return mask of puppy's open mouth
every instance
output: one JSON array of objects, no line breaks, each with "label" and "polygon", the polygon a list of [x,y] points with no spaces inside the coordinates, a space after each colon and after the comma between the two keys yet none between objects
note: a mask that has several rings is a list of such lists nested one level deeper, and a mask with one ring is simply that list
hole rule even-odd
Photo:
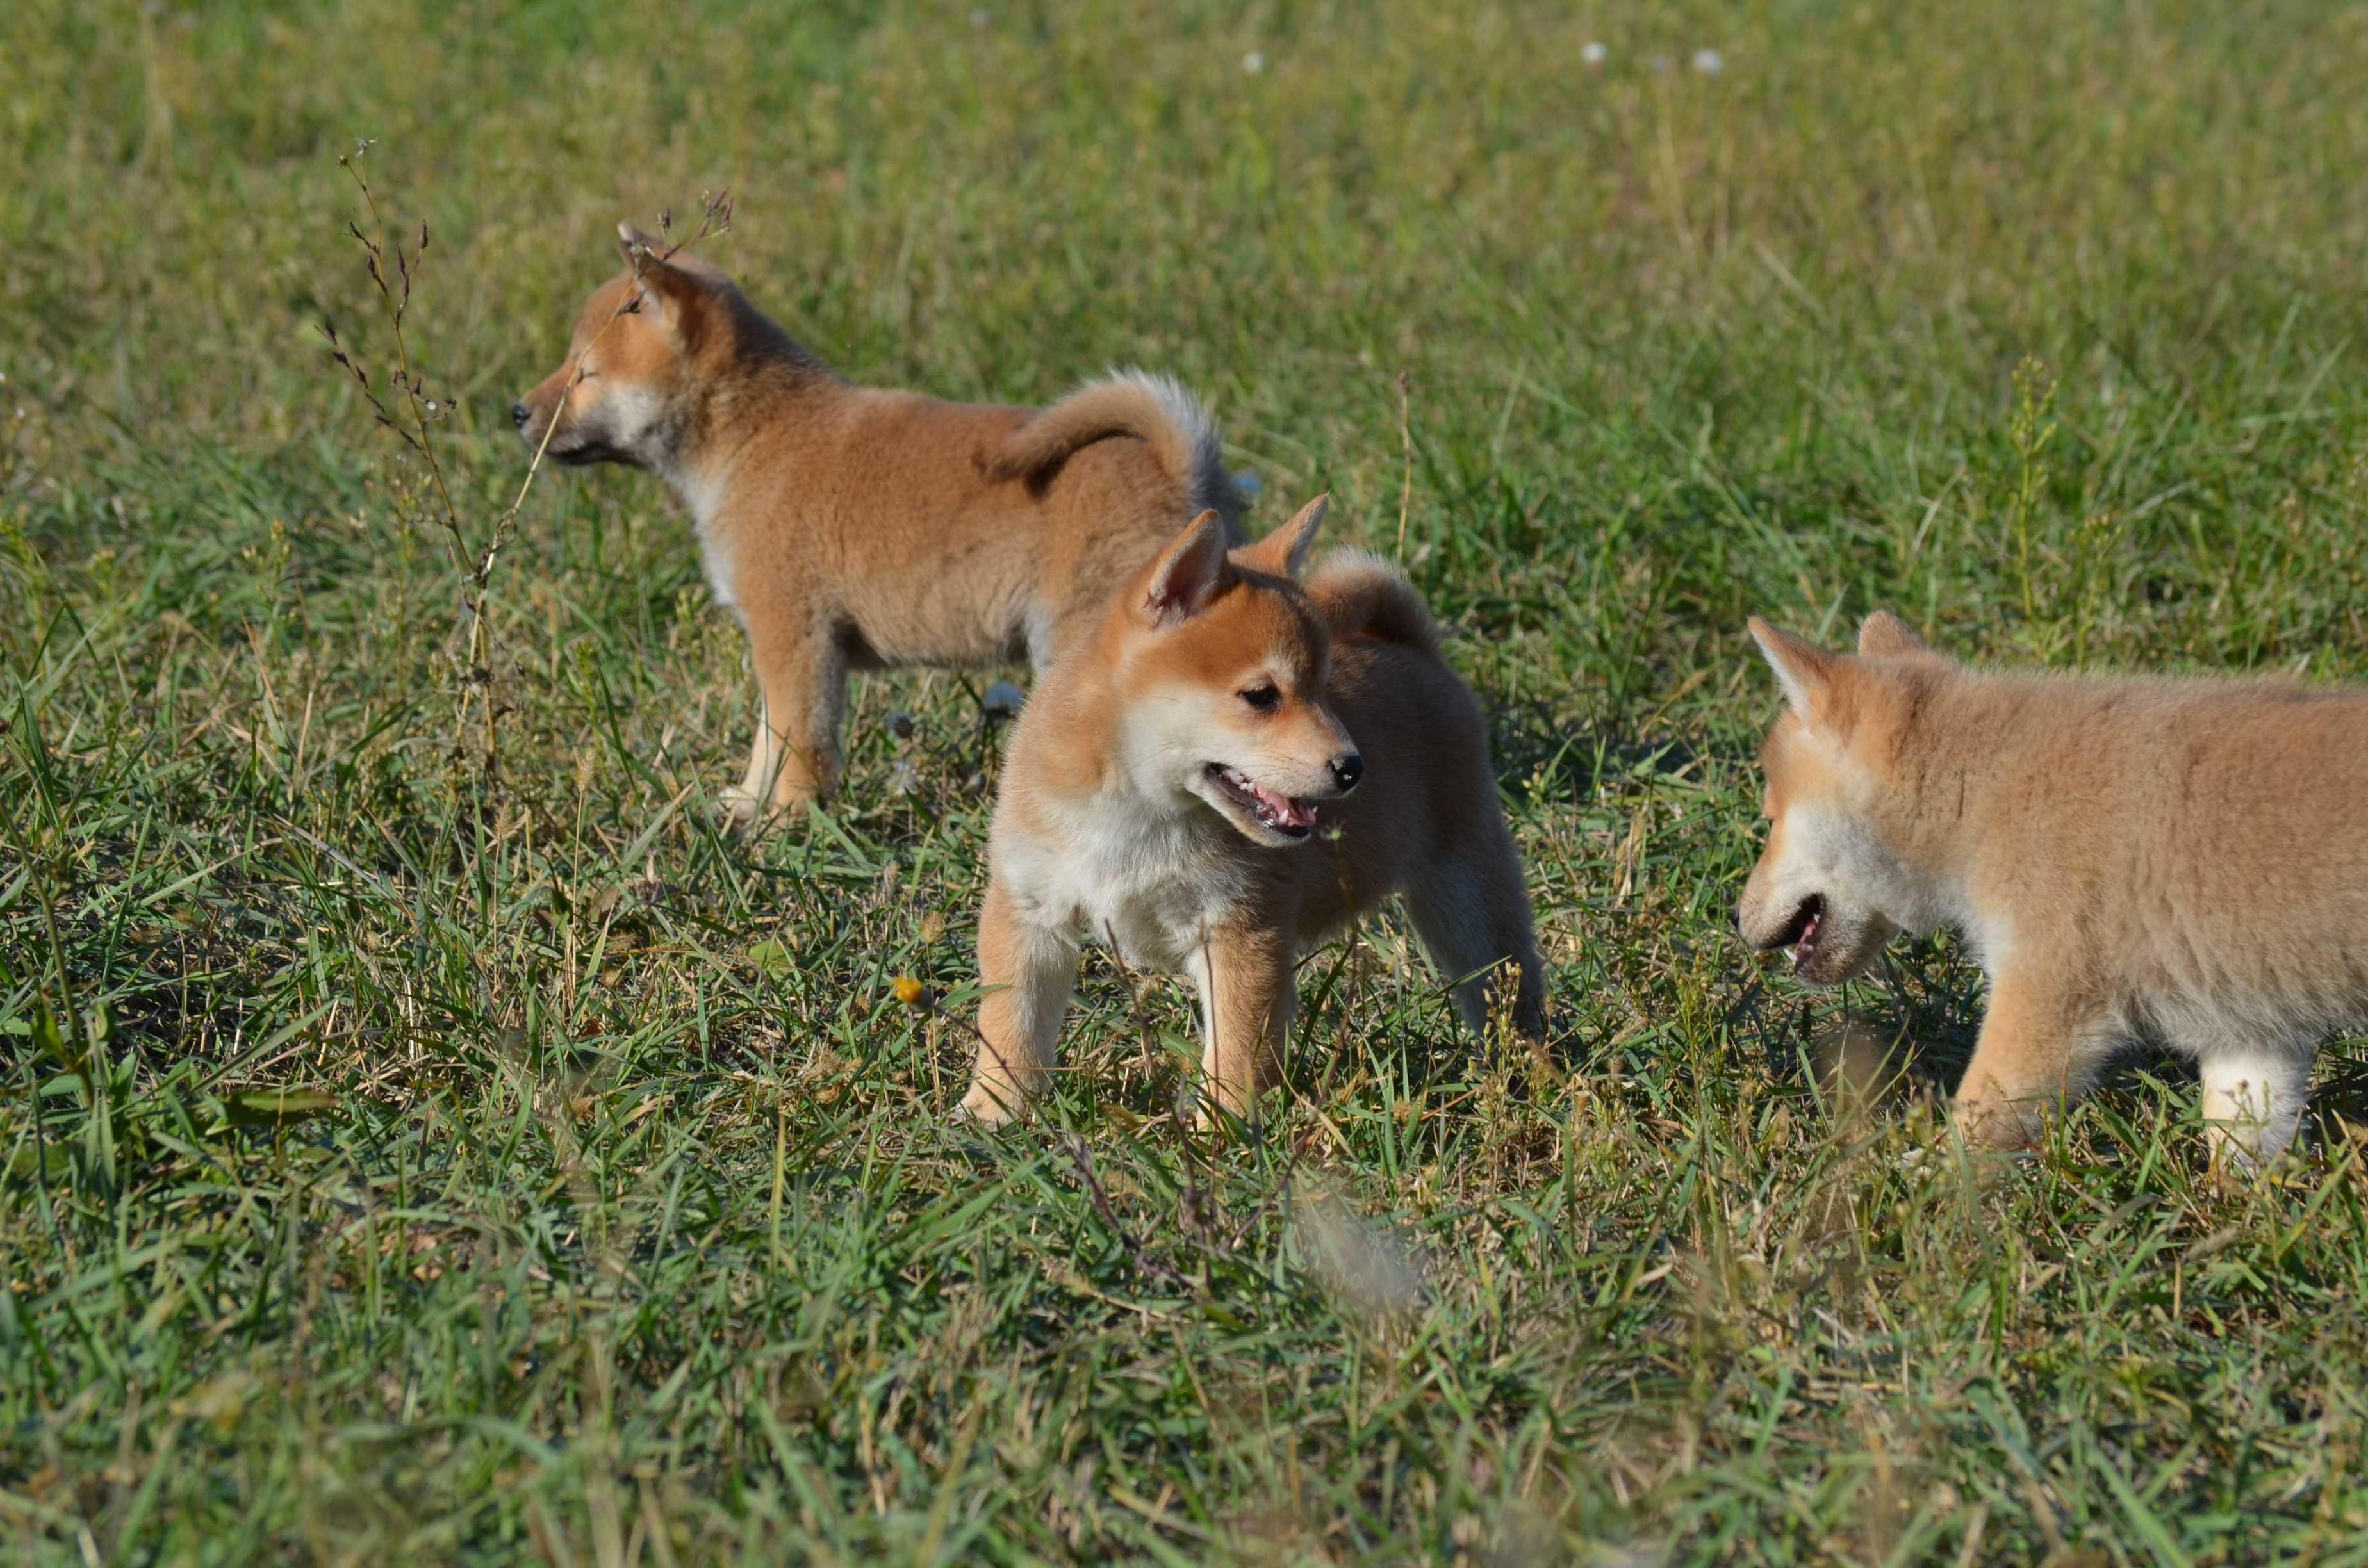
[{"label": "puppy's open mouth", "polygon": [[570,441],[563,438],[553,440],[546,449],[550,458],[565,466],[588,466],[599,463],[623,461],[623,454],[603,442],[589,439]]},{"label": "puppy's open mouth", "polygon": [[1806,974],[1817,955],[1817,937],[1826,928],[1826,902],[1824,893],[1813,893],[1801,901],[1801,907],[1793,911],[1792,924],[1784,927],[1784,936],[1769,946],[1793,949],[1793,973]]},{"label": "puppy's open mouth", "polygon": [[1257,783],[1238,770],[1218,763],[1209,763],[1205,769],[1206,776],[1216,783],[1219,791],[1263,826],[1290,838],[1304,838],[1310,835],[1317,824],[1315,804],[1287,797]]}]

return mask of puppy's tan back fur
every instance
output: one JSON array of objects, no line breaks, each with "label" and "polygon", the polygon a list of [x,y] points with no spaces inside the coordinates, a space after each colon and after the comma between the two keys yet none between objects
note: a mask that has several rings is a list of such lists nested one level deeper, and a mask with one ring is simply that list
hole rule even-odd
[{"label": "puppy's tan back fur", "polygon": [[1809,899],[1823,901],[1804,967],[1819,982],[1858,972],[1896,929],[1962,928],[1991,983],[1982,1036],[1958,1096],[1961,1125],[1987,1142],[2025,1142],[2047,1108],[2080,1092],[2116,1047],[2144,1039],[2197,1060],[2217,1147],[2265,1157],[2292,1139],[2316,1051],[2330,1035],[2368,1025],[2368,826],[2359,809],[2368,773],[2368,693],[2305,688],[2286,681],[2107,679],[1980,674],[1935,654],[1887,617],[1873,619],[1858,656],[1831,654],[1754,623],[1791,704],[1766,748],[1773,830],[1738,911],[1746,938],[1766,947],[1797,937]]},{"label": "puppy's tan back fur", "polygon": [[834,783],[847,671],[896,665],[973,665],[1025,656],[1042,670],[1135,570],[1196,513],[1213,508],[1231,531],[1241,515],[1208,415],[1172,380],[1120,372],[1043,411],[968,404],[848,384],[755,308],[723,272],[625,232],[626,270],[586,302],[565,362],[513,409],[523,437],[565,463],[620,461],[658,473],[692,514],[712,588],[746,626],[763,706],[745,779],[728,799],[740,820],[799,804]]},{"label": "puppy's tan back fur", "polygon": [[1228,554],[1216,519],[1204,517],[1144,569],[1040,686],[1011,740],[990,846],[990,887],[981,920],[982,1053],[965,1110],[990,1122],[1013,1115],[1051,1073],[1083,932],[1114,942],[1135,965],[1190,975],[1201,994],[1205,1084],[1227,1112],[1247,1117],[1272,1074],[1294,1001],[1296,956],[1394,892],[1403,892],[1412,920],[1474,1028],[1486,1027],[1493,999],[1531,1036],[1543,1028],[1543,973],[1517,853],[1498,804],[1479,705],[1440,657],[1432,623],[1411,586],[1370,556],[1338,555],[1296,581],[1323,508],[1320,500],[1264,541]]}]

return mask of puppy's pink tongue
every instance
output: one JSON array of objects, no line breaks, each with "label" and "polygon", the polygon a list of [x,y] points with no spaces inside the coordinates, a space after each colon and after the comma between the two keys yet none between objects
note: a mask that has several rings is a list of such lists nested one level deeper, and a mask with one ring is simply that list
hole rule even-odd
[{"label": "puppy's pink tongue", "polygon": [[1278,825],[1290,828],[1312,827],[1316,820],[1314,808],[1304,806],[1286,796],[1253,782],[1251,788],[1271,819]]},{"label": "puppy's pink tongue", "polygon": [[1805,972],[1806,966],[1816,952],[1815,941],[1822,921],[1822,915],[1811,917],[1792,948],[1796,973]]}]

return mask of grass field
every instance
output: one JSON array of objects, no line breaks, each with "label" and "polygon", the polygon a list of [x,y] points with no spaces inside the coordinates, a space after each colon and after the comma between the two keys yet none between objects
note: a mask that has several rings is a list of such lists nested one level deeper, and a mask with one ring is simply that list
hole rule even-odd
[{"label": "grass field", "polygon": [[[1811,1038],[1838,1011],[1914,1043],[1941,1087],[1980,1013],[1979,979],[1944,939],[1816,1006],[1732,937],[1731,902],[1756,848],[1754,748],[1776,700],[1740,630],[1751,611],[1835,640],[1883,605],[1967,655],[2030,663],[2366,674],[2368,10],[2292,4],[1665,6],[1251,4],[594,7],[19,0],[0,83],[0,1557],[21,1562],[940,1561],[2169,1563],[2368,1561],[2367,1061],[2340,1048],[2321,1063],[2314,1133],[2277,1182],[2221,1191],[2205,1179],[2192,1081],[2139,1062],[2009,1180],[1899,1162],[1941,1129],[1929,1098],[1856,1111],[1816,1084]],[[1287,1095],[1258,1145],[1210,1148],[1167,1119],[1192,1032],[1182,989],[1089,962],[1057,1099],[1030,1129],[986,1140],[948,1123],[968,1066],[974,922],[998,743],[967,679],[916,674],[859,687],[847,790],[828,814],[751,846],[717,832],[714,793],[738,776],[752,701],[738,631],[708,602],[688,528],[652,481],[612,471],[538,477],[488,577],[484,683],[427,472],[326,358],[322,320],[380,377],[396,355],[353,239],[355,141],[393,234],[431,233],[404,326],[468,550],[483,547],[525,473],[503,410],[554,363],[614,229],[730,187],[736,218],[708,253],[847,374],[958,397],[1042,401],[1111,362],[1172,369],[1212,400],[1267,525],[1328,487],[1342,537],[1402,558],[1483,697],[1554,968],[1554,1059],[1476,1058],[1394,916],[1310,961]]]}]

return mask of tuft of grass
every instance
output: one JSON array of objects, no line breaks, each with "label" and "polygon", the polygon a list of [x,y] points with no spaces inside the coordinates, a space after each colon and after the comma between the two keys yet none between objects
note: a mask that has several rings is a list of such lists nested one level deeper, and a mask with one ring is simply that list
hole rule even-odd
[{"label": "tuft of grass", "polygon": [[[2102,6],[2031,29],[2001,2],[1850,9],[1694,4],[1600,17],[1516,0],[1440,8],[592,8],[28,3],[0,75],[0,1538],[21,1561],[511,1561],[2352,1562],[2363,1529],[2362,1061],[2347,1047],[2321,1068],[2316,1135],[2277,1181],[2222,1191],[2207,1178],[2192,1083],[2140,1062],[2005,1182],[1924,1160],[1981,996],[1952,943],[1903,947],[1883,978],[1816,1007],[1730,938],[1731,895],[1754,851],[1754,745],[1774,699],[1739,631],[1750,611],[1831,638],[1880,604],[1980,658],[2362,675],[2368,415],[2357,389],[2368,28],[2321,7]],[[614,229],[729,184],[742,204],[714,259],[848,374],[958,396],[1041,401],[1110,361],[1167,367],[1207,392],[1268,513],[1328,487],[1349,536],[1406,562],[1483,696],[1554,969],[1556,1054],[1474,1051],[1394,917],[1312,959],[1286,1096],[1264,1142],[1212,1150],[1167,1114],[1193,1046],[1180,991],[1090,963],[1046,1116],[991,1141],[951,1128],[976,1000],[973,920],[1000,737],[965,677],[912,674],[858,687],[846,794],[802,829],[745,846],[714,826],[752,708],[737,631],[707,605],[689,531],[646,479],[529,472],[502,411],[555,361]],[[433,233],[401,326],[436,457],[385,439],[313,330],[333,318],[386,398],[377,295],[343,231],[358,137],[391,234]],[[1835,1042],[1912,1056],[1904,1093],[1827,1067]]]}]

